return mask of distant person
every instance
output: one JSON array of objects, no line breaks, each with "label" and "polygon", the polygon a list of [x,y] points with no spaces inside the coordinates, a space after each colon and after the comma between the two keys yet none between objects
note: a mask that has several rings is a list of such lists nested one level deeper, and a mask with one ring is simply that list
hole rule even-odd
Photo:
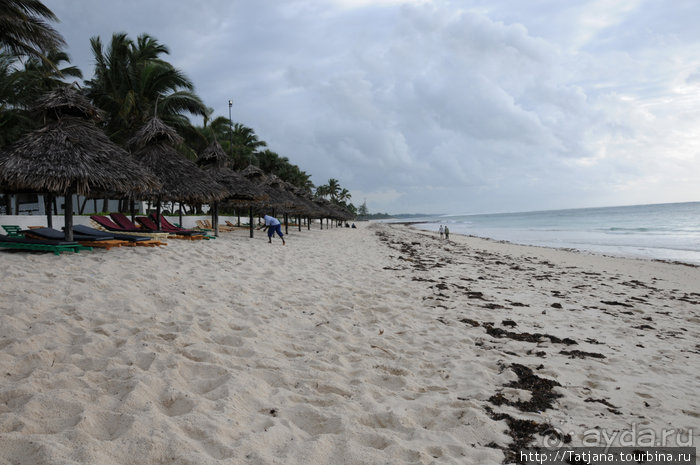
[{"label": "distant person", "polygon": [[443,225],[440,225],[439,230],[439,234],[441,239],[443,238],[444,230]]},{"label": "distant person", "polygon": [[348,228],[351,226],[346,222],[345,223],[345,227]]},{"label": "distant person", "polygon": [[275,231],[282,240],[284,246],[286,243],[281,230],[281,225],[279,221],[275,218],[265,214],[263,218],[264,222],[264,226],[261,226],[263,230],[267,229],[267,233],[270,244]]},{"label": "distant person", "polygon": [[352,223],[351,228],[353,229],[357,228],[356,227],[355,223]]},{"label": "distant person", "polygon": [[449,229],[446,225],[444,229],[445,239],[448,240],[449,238]]}]

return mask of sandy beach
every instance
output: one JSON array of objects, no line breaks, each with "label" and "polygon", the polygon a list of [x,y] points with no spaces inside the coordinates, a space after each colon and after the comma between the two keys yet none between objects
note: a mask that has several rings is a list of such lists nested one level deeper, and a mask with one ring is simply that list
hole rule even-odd
[{"label": "sandy beach", "polygon": [[0,251],[0,464],[45,465],[92,464],[496,464],[513,462],[520,446],[579,445],[607,445],[648,430],[671,445],[700,444],[700,268],[678,264],[607,257],[560,250],[520,246],[453,234],[447,242],[434,234],[399,225],[358,223],[358,229],[290,230],[286,248],[259,232],[250,240],[246,229],[222,234],[218,240],[192,242],[171,240],[162,248],[124,248],[61,255]]}]

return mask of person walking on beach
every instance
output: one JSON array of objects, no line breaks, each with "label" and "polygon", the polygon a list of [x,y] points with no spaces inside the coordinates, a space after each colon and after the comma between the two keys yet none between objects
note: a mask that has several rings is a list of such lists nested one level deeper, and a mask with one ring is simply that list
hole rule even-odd
[{"label": "person walking on beach", "polygon": [[449,229],[446,225],[444,229],[445,239],[448,240],[449,238]]},{"label": "person walking on beach", "polygon": [[286,245],[286,243],[281,230],[281,225],[279,221],[275,218],[266,214],[263,218],[264,222],[263,230],[267,229],[267,233],[270,244],[275,231],[282,240],[283,245]]},{"label": "person walking on beach", "polygon": [[443,225],[440,225],[439,229],[439,233],[441,240],[443,237],[444,232]]}]

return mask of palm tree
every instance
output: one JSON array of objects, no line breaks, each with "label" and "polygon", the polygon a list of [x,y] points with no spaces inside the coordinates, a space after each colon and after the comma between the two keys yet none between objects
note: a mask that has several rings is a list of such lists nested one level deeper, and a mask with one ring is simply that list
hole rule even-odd
[{"label": "palm tree", "polygon": [[242,169],[251,164],[255,164],[256,158],[255,154],[258,148],[267,146],[266,142],[259,140],[253,129],[239,123],[234,123],[232,138],[233,140],[232,153],[234,160],[234,165],[235,169]]},{"label": "palm tree", "polygon": [[324,198],[329,194],[329,190],[327,185],[321,185],[316,187],[315,194],[314,194],[316,198]]},{"label": "palm tree", "polygon": [[343,203],[347,203],[351,198],[352,197],[349,191],[345,188],[343,188],[338,195],[338,199],[337,197],[338,202]]},{"label": "palm tree", "polygon": [[257,153],[256,156],[258,163],[259,168],[263,170],[266,173],[271,173],[275,174],[279,176],[282,167],[286,162],[288,165],[288,159],[285,157],[281,157],[276,153],[270,150],[266,150]]},{"label": "palm tree", "polygon": [[168,48],[147,34],[140,35],[135,43],[124,33],[113,34],[109,47],[105,50],[99,37],[94,37],[90,40],[96,63],[94,78],[87,82],[88,94],[99,107],[106,111],[109,116],[107,132],[116,142],[125,143],[148,121],[154,116],[158,116],[166,124],[174,128],[187,138],[197,132],[184,113],[209,117],[208,109],[194,91],[194,85],[184,74],[162,59],[161,55],[170,53]]},{"label": "palm tree", "polygon": [[63,80],[67,77],[81,78],[83,73],[75,66],[60,67],[62,62],[69,62],[69,56],[64,52],[57,49],[44,53],[44,59],[32,56],[22,63],[17,57],[8,53],[0,53],[0,147],[9,144],[18,139],[20,135],[36,127],[38,123],[29,112],[41,97],[48,92],[66,84]]},{"label": "palm tree", "polygon": [[82,79],[82,72],[77,66],[70,66],[60,67],[62,63],[70,63],[70,59],[67,53],[63,51],[55,49],[45,53],[45,60],[35,57],[30,57],[24,64],[24,69],[17,70],[14,74],[16,84],[18,103],[26,108],[33,106],[38,98],[48,92],[66,84],[64,79],[69,78]]},{"label": "palm tree", "polygon": [[27,56],[46,59],[42,51],[58,49],[66,45],[65,40],[47,21],[57,21],[58,19],[50,9],[37,0],[0,0],[0,49],[4,49],[16,56]]},{"label": "palm tree", "polygon": [[8,145],[18,139],[24,131],[24,128],[31,128],[32,122],[28,115],[22,109],[17,106],[18,99],[16,89],[16,71],[14,67],[16,60],[14,56],[3,52],[0,56],[0,147]]},{"label": "palm tree", "polygon": [[330,196],[330,200],[332,201],[336,201],[338,197],[340,190],[340,185],[338,180],[333,178],[330,178],[327,185],[328,191],[328,195]]}]

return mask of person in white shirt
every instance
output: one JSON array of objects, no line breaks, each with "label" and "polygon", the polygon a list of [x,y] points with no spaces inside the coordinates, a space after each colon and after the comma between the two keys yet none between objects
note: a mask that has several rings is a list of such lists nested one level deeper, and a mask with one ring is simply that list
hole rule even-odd
[{"label": "person in white shirt", "polygon": [[281,230],[281,225],[279,221],[275,218],[266,214],[263,218],[264,222],[264,226],[262,226],[263,229],[267,229],[268,238],[270,244],[275,231],[282,240],[284,246],[286,243]]}]

